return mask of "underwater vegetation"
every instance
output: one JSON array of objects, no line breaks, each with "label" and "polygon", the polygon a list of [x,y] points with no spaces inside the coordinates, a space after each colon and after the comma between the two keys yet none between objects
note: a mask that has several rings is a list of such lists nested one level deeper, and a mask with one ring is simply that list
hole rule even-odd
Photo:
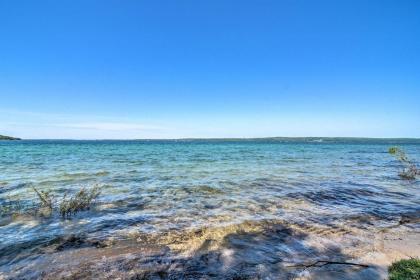
[{"label": "underwater vegetation", "polygon": [[43,208],[47,208],[51,210],[53,209],[53,200],[54,198],[50,191],[40,191],[34,187],[31,188],[34,190],[40,201],[40,207]]},{"label": "underwater vegetation", "polygon": [[416,258],[412,258],[408,259],[405,259],[395,262],[388,268],[389,276],[389,280],[419,280],[420,278],[420,259]]},{"label": "underwater vegetation", "polygon": [[0,217],[4,216],[8,216],[12,215],[13,216],[17,214],[21,214],[23,213],[30,212],[30,209],[35,209],[34,205],[28,206],[30,205],[25,205],[21,200],[17,200],[7,199],[2,202],[0,206]]},{"label": "underwater vegetation", "polygon": [[420,175],[420,169],[418,169],[415,163],[411,160],[408,157],[403,150],[397,147],[390,147],[388,151],[390,153],[389,154],[393,155],[396,159],[400,161],[403,166],[403,170],[399,173],[399,176],[404,179],[411,180],[415,179],[417,175]]},{"label": "underwater vegetation", "polygon": [[36,195],[39,201],[38,203],[26,204],[20,200],[8,200],[3,203],[0,208],[0,216],[24,214],[46,216],[51,216],[56,210],[64,219],[79,212],[89,210],[100,194],[100,186],[96,185],[90,188],[84,187],[70,195],[66,192],[61,198],[58,198],[49,191],[38,190],[37,188],[33,187],[32,188]]},{"label": "underwater vegetation", "polygon": [[61,216],[64,217],[70,216],[80,211],[89,210],[91,205],[100,194],[100,190],[98,186],[95,186],[89,189],[84,187],[77,192],[73,195],[68,197],[67,194],[64,195],[59,205],[59,211]]}]

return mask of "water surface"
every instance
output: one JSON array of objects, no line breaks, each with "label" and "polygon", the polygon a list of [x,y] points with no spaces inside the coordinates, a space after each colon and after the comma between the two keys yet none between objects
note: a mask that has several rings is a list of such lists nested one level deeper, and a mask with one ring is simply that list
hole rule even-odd
[{"label": "water surface", "polygon": [[273,219],[281,219],[299,224],[334,226],[346,221],[364,216],[374,217],[379,224],[386,224],[406,213],[412,213],[420,210],[419,181],[403,181],[397,175],[401,165],[387,153],[388,147],[396,145],[402,147],[413,160],[420,161],[420,140],[400,139],[281,139],[277,140],[245,140],[91,141],[0,141],[0,204],[18,200],[27,206],[39,202],[31,187],[50,191],[60,198],[65,192],[74,192],[84,186],[101,185],[102,192],[95,206],[89,211],[79,213],[69,219],[64,219],[55,214],[45,218],[16,217],[12,219],[3,216],[0,226],[0,264],[5,271],[15,263],[30,260],[42,254],[42,248],[72,234],[83,236],[91,240],[127,240],[139,234],[153,234],[183,231],[239,224],[245,221],[257,221]]}]

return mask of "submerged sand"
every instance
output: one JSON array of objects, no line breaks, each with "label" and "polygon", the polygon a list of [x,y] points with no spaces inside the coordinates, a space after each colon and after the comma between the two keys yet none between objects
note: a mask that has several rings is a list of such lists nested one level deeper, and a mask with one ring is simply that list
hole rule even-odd
[{"label": "submerged sand", "polygon": [[[6,279],[288,279],[385,279],[387,265],[396,259],[418,256],[420,181],[401,180],[397,175],[401,165],[387,153],[389,146],[400,145],[415,162],[420,160],[420,142],[409,139],[323,139],[321,143],[309,139],[291,140],[274,140],[218,141],[30,141],[17,145],[10,143],[1,146],[3,167],[0,191],[0,203],[6,211],[0,218],[0,276]],[[50,192],[58,201],[66,194],[73,195],[82,187],[101,186],[101,195],[91,209],[63,218],[58,212],[58,202],[52,214],[39,209],[40,200],[33,187]]]},{"label": "submerged sand", "polygon": [[3,272],[0,278],[9,279],[170,279],[387,279],[387,267],[393,262],[402,258],[420,257],[420,224],[417,213],[413,214],[388,223],[386,227],[377,228],[373,226],[376,217],[356,217],[333,227],[298,223],[285,220],[272,220],[248,221],[238,224],[189,230],[181,232],[174,231],[156,234],[146,234],[138,233],[125,240],[104,240],[100,241],[85,239],[81,236],[73,236],[44,248],[42,254],[32,261],[26,260],[13,266],[10,271]]}]

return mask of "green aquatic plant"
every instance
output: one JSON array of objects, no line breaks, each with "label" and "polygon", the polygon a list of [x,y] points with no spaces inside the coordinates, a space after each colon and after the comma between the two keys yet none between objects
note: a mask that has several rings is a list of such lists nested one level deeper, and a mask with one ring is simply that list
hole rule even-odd
[{"label": "green aquatic plant", "polygon": [[[6,198],[1,200],[0,203],[0,217],[11,217],[13,218],[22,215],[33,215],[38,212],[40,208],[40,204],[38,203],[27,201],[22,200],[18,198],[14,198],[10,196],[6,196]],[[45,211],[43,212],[47,212],[49,211]]]},{"label": "green aquatic plant", "polygon": [[405,152],[401,149],[398,147],[390,147],[388,151],[388,152],[401,162],[403,166],[403,170],[399,173],[399,176],[404,179],[412,180],[416,178],[417,175],[420,175],[420,169],[418,169],[415,163],[409,159]]},{"label": "green aquatic plant", "polygon": [[0,216],[11,216],[23,214],[38,215],[46,217],[52,215],[56,210],[64,219],[81,211],[89,210],[100,194],[100,186],[96,185],[90,188],[83,187],[71,196],[66,193],[64,195],[61,199],[57,199],[50,191],[46,191],[40,190],[35,187],[32,188],[40,202],[31,204],[25,203],[19,199],[7,199],[1,202],[0,209]]},{"label": "green aquatic plant", "polygon": [[388,268],[389,276],[389,280],[420,280],[420,259],[416,258],[409,258],[411,259],[406,259],[395,262]]},{"label": "green aquatic plant", "polygon": [[20,200],[13,200],[9,198],[1,202],[0,209],[0,217],[4,216],[13,215],[20,213],[21,213],[25,210],[25,206],[23,204]]},{"label": "green aquatic plant", "polygon": [[99,186],[95,186],[89,189],[87,188],[82,188],[76,193],[72,196],[68,197],[66,192],[61,201],[59,205],[59,209],[60,215],[64,218],[72,215],[80,211],[89,210],[92,204],[100,194],[100,190]]},{"label": "green aquatic plant", "polygon": [[54,199],[54,198],[50,191],[45,191],[39,190],[34,187],[32,187],[32,188],[38,197],[40,201],[40,204],[41,208],[47,208],[51,210],[53,209]]}]

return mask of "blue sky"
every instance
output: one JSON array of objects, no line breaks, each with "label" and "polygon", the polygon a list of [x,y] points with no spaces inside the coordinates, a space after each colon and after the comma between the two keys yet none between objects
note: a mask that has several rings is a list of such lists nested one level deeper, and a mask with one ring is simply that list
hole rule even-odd
[{"label": "blue sky", "polygon": [[22,1],[0,0],[0,133],[27,138],[74,138],[78,139],[123,138],[239,137],[296,136],[420,137],[420,1],[365,1],[305,1],[299,0],[225,1],[105,1]]}]

